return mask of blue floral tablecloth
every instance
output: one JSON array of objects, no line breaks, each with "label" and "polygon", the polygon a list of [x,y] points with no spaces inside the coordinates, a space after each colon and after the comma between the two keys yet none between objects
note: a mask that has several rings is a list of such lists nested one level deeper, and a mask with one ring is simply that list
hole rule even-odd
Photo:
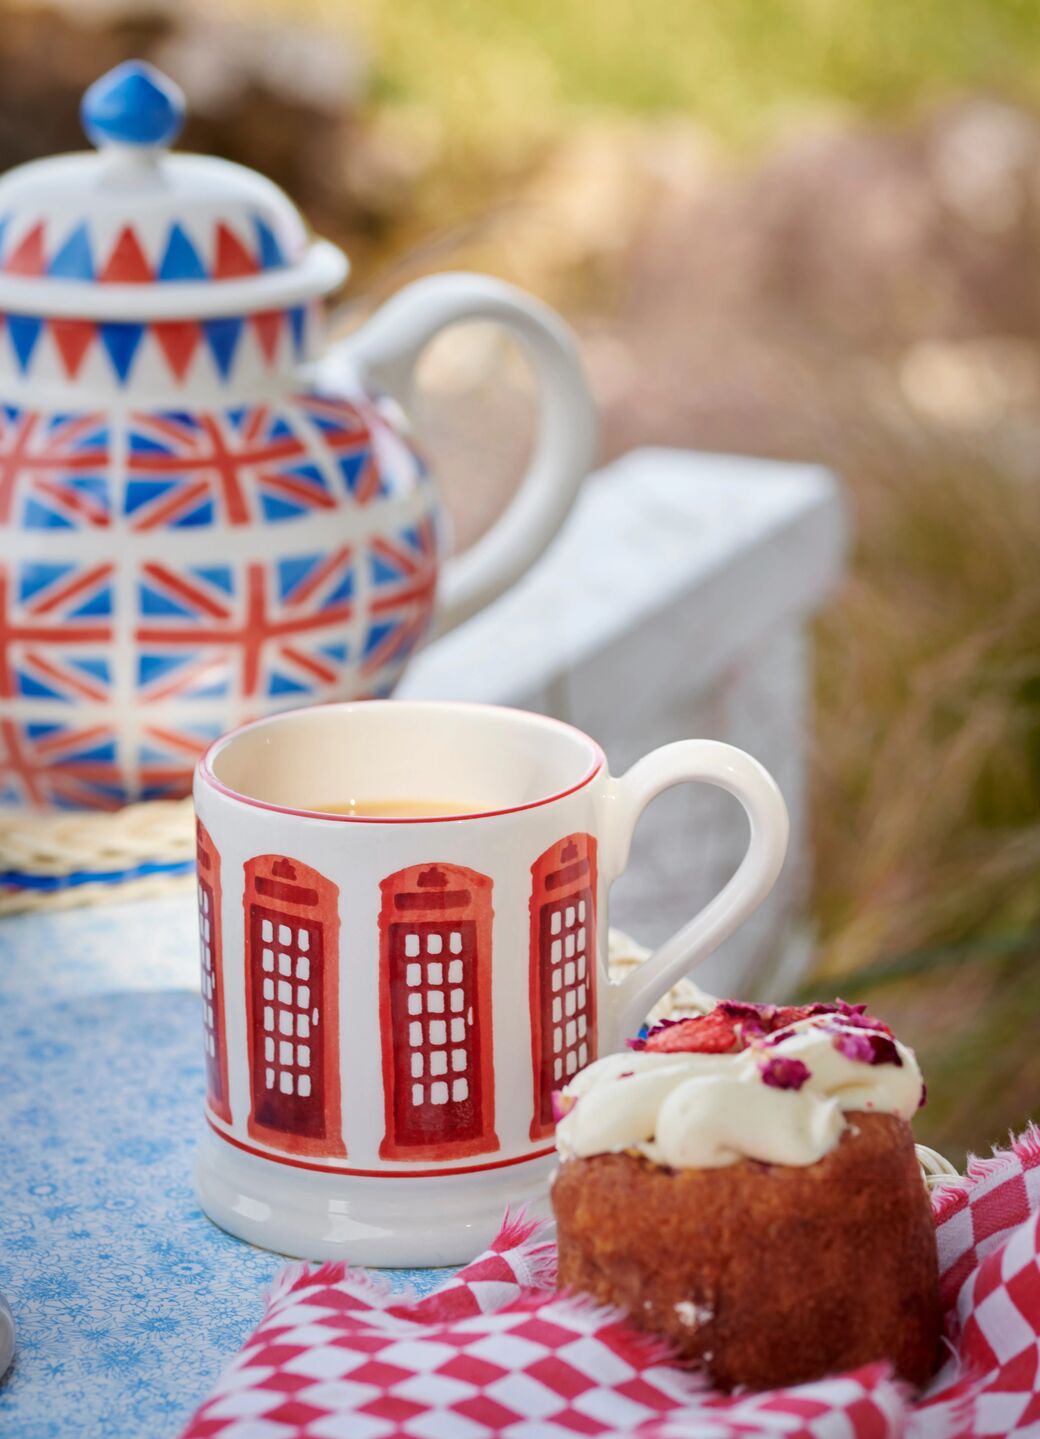
[{"label": "blue floral tablecloth", "polygon": [[[262,1314],[264,1290],[283,1260],[227,1236],[204,1217],[192,1193],[191,1166],[200,1131],[204,1087],[193,897],[186,894],[161,900],[0,921],[0,1285],[18,1324],[16,1362],[0,1385],[0,1433],[7,1439],[158,1439],[175,1434]],[[441,1280],[443,1270],[393,1275],[424,1293]]]}]

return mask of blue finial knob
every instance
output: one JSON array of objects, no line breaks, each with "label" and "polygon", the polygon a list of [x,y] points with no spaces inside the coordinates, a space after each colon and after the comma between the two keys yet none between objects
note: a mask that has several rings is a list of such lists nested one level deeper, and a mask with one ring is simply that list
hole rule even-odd
[{"label": "blue finial knob", "polygon": [[85,92],[81,105],[81,120],[89,139],[97,146],[112,143],[143,147],[169,146],[184,125],[185,99],[181,88],[145,61],[132,60],[120,64],[94,82]]}]

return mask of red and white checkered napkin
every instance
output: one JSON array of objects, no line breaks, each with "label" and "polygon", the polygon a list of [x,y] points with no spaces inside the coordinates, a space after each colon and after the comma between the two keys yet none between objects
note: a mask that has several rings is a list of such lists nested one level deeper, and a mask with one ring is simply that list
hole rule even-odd
[{"label": "red and white checkered napkin", "polygon": [[665,1346],[636,1333],[621,1316],[554,1292],[554,1245],[538,1239],[534,1225],[509,1218],[491,1249],[421,1301],[390,1295],[365,1275],[340,1265],[294,1266],[278,1278],[263,1321],[186,1429],[183,1439],[546,1439],[622,1434],[647,1439],[729,1439],[750,1434],[821,1439],[950,1439],[987,1435],[1040,1436],[1040,1130],[1032,1129],[992,1159],[972,1162],[964,1185],[937,1192],[935,1208],[949,1359],[925,1396],[914,1402],[882,1363],[817,1383],[763,1393],[727,1396],[707,1388],[700,1376],[670,1364]]}]

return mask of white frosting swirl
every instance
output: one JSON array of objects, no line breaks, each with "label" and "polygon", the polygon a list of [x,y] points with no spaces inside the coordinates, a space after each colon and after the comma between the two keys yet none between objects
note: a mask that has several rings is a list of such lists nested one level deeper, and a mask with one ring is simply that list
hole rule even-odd
[{"label": "white frosting swirl", "polygon": [[[838,1143],[851,1110],[893,1113],[908,1121],[919,1107],[923,1080],[912,1049],[894,1041],[901,1063],[870,1063],[847,1057],[833,1044],[840,1016],[828,1015],[802,1020],[788,1027],[779,1043],[754,1043],[736,1054],[635,1052],[608,1055],[585,1068],[562,1093],[573,1105],[556,1126],[557,1146],[562,1159],[636,1150],[657,1164],[673,1168],[716,1168],[747,1158],[797,1167],[814,1164]],[[810,1071],[800,1087],[779,1088],[764,1082],[762,1068],[770,1060],[798,1060]],[[848,1034],[868,1035],[879,1031],[848,1028]]]}]

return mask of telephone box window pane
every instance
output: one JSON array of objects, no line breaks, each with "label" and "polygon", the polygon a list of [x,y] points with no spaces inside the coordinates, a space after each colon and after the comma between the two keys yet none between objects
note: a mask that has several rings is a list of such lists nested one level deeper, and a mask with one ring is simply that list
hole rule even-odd
[{"label": "telephone box window pane", "polygon": [[283,1010],[279,1014],[279,1032],[284,1035],[291,1035],[293,1030],[293,1017],[291,1013]]},{"label": "telephone box window pane", "polygon": [[309,980],[310,976],[310,963],[309,958],[305,956],[298,957],[296,968],[296,979],[304,981]]},{"label": "telephone box window pane", "polygon": [[468,1081],[465,1077],[453,1080],[452,1091],[452,1098],[454,1102],[459,1102],[467,1099],[469,1092]]},{"label": "telephone box window pane", "polygon": [[269,1062],[273,1061],[274,1057],[274,1041],[273,1037],[267,1036],[264,1041],[264,1052],[265,1060]]},{"label": "telephone box window pane", "polygon": [[562,925],[562,917],[560,912],[557,911],[552,914],[551,921],[551,933],[555,935],[560,933]]},{"label": "telephone box window pane", "polygon": [[579,949],[584,950],[586,942],[586,929],[582,926],[578,931],[577,938],[577,942]]},{"label": "telephone box window pane", "polygon": [[409,1015],[417,1015],[422,1013],[422,994],[416,991],[408,994],[408,1011]]},{"label": "telephone box window pane", "polygon": [[462,937],[461,933],[457,931],[453,931],[450,936],[449,941],[449,949],[451,953],[456,955],[462,953]]},{"label": "telephone box window pane", "polygon": [[463,1019],[454,1017],[451,1021],[451,1040],[457,1043],[463,1041],[465,1037],[465,1024]]},{"label": "telephone box window pane", "polygon": [[586,988],[584,984],[578,986],[577,997],[578,1007],[584,1009],[586,1001]]},{"label": "telephone box window pane", "polygon": [[406,982],[408,986],[416,986],[421,983],[422,975],[421,965],[417,964],[409,964],[406,968]]},{"label": "telephone box window pane", "polygon": [[584,1066],[587,1062],[588,1052],[586,1044],[582,1043],[579,1048],[578,1055],[579,1065]]},{"label": "telephone box window pane", "polygon": [[449,963],[448,970],[448,984],[461,984],[463,979],[463,966],[461,960],[454,960]]},{"label": "telephone box window pane", "polygon": [[429,963],[427,966],[427,982],[432,985],[441,985],[443,982],[443,965],[440,963]]},{"label": "telephone box window pane", "polygon": [[279,974],[283,976],[290,976],[292,968],[291,955],[282,951],[279,955]]},{"label": "telephone box window pane", "polygon": [[443,939],[441,935],[437,933],[431,933],[427,935],[427,943],[426,945],[428,954],[441,954],[443,947]]},{"label": "telephone box window pane", "polygon": [[564,950],[565,956],[569,959],[573,957],[575,952],[575,939],[573,934],[567,934],[565,941]]},{"label": "telephone box window pane", "polygon": [[576,973],[574,962],[568,962],[564,967],[564,983],[569,986],[575,982]]},{"label": "telephone box window pane", "polygon": [[263,982],[263,998],[270,1001],[274,996],[274,985],[272,979],[266,978]]},{"label": "telephone box window pane", "polygon": [[297,1063],[299,1067],[305,1069],[310,1067],[310,1048],[306,1045],[297,1045]]},{"label": "telephone box window pane", "polygon": [[574,1051],[569,1051],[566,1056],[566,1071],[568,1076],[572,1075],[576,1072],[577,1066],[577,1060]]},{"label": "telephone box window pane", "polygon": [[565,916],[565,926],[569,929],[574,925],[575,915],[575,911],[572,906],[568,906]]},{"label": "telephone box window pane", "polygon": [[272,949],[268,948],[264,948],[262,952],[262,967],[265,972],[272,972],[274,964],[274,957]]},{"label": "telephone box window pane", "polygon": [[297,1089],[299,1096],[305,1098],[309,1097],[311,1093],[311,1077],[307,1074],[303,1074],[299,1077]]},{"label": "telephone box window pane", "polygon": [[576,1027],[575,1022],[571,1021],[566,1024],[566,1044],[569,1046],[574,1044],[576,1037]]},{"label": "telephone box window pane", "polygon": [[574,990],[569,990],[565,997],[565,1007],[567,1016],[574,1016],[576,1009],[576,996]]},{"label": "telephone box window pane", "polygon": [[[550,955],[552,963],[558,963],[562,956],[562,945],[560,940],[553,940],[551,947]],[[558,918],[558,913],[553,918]]]},{"label": "telephone box window pane", "polygon": [[293,1062],[293,1045],[290,1041],[282,1040],[279,1043],[279,1063],[284,1066],[291,1066]]},{"label": "telephone box window pane", "polygon": [[423,1105],[424,1091],[422,1084],[415,1084],[412,1088],[412,1104],[417,1107]]},{"label": "telephone box window pane", "polygon": [[553,991],[559,991],[562,985],[562,975],[560,970],[557,968],[552,971],[551,986]]},{"label": "telephone box window pane", "polygon": [[278,985],[278,1000],[280,1004],[287,1005],[292,1003],[292,985],[288,982],[284,980],[279,980]]},{"label": "telephone box window pane", "polygon": [[432,1045],[444,1045],[447,1041],[446,1025],[444,1021],[440,1020],[435,1020],[430,1022],[429,1027],[429,1040]]},{"label": "telephone box window pane", "polygon": [[562,1059],[558,1057],[554,1059],[554,1077],[557,1082],[562,1079]]},{"label": "telephone box window pane", "polygon": [[296,1025],[296,1031],[299,1038],[305,1039],[309,1038],[310,1030],[310,1023],[309,1016],[301,1014],[297,1016]]},{"label": "telephone box window pane", "polygon": [[418,1046],[422,1044],[423,1040],[423,1031],[421,1023],[412,1021],[409,1026],[409,1041],[411,1046]]},{"label": "telephone box window pane", "polygon": [[453,1012],[461,1012],[464,1005],[464,991],[461,989],[453,989],[450,994],[450,1007]]},{"label": "telephone box window pane", "polygon": [[584,952],[579,955],[577,966],[577,971],[579,979],[584,979],[586,972],[586,957]]},{"label": "telephone box window pane", "polygon": [[404,945],[404,950],[406,957],[414,957],[419,955],[420,951],[420,940],[418,934],[411,933],[405,936]]},{"label": "telephone box window pane", "polygon": [[424,1069],[424,1060],[421,1052],[416,1051],[411,1054],[411,1073],[413,1078],[422,1078]]},{"label": "telephone box window pane", "polygon": [[307,929],[301,928],[297,934],[297,948],[301,951],[306,953],[309,949],[310,932]]},{"label": "telephone box window pane", "polygon": [[274,1070],[268,1066],[265,1071],[265,1084],[268,1089],[272,1088],[274,1084]]},{"label": "telephone box window pane", "polygon": [[552,1004],[552,1018],[554,1023],[558,1023],[562,1018],[562,1005],[560,996],[556,995],[553,999]]},{"label": "telephone box window pane", "polygon": [[291,1094],[293,1091],[293,1076],[291,1072],[283,1070],[279,1076],[279,1088],[282,1094]]},{"label": "telephone box window pane", "polygon": [[467,1065],[467,1052],[463,1049],[456,1049],[452,1051],[452,1068],[456,1073],[465,1071]]},{"label": "telephone box window pane", "polygon": [[310,1004],[310,989],[307,985],[302,985],[297,988],[297,1004],[299,1008],[304,1009],[308,1008]]},{"label": "telephone box window pane", "polygon": [[583,1013],[578,1019],[578,1036],[584,1038],[587,1031],[587,1021],[586,1017]]},{"label": "telephone box window pane", "polygon": [[578,908],[578,916],[579,922],[584,922],[586,917],[586,901],[583,899],[579,901]]},{"label": "telephone box window pane", "polygon": [[262,922],[262,937],[263,941],[268,942],[272,941],[273,937],[273,928],[270,920],[264,919]]},{"label": "telephone box window pane", "polygon": [[448,1086],[446,1082],[438,1081],[430,1085],[430,1102],[436,1105],[445,1104],[448,1100]]},{"label": "telephone box window pane", "polygon": [[555,1052],[559,1052],[562,1048],[562,1029],[558,1027],[553,1030],[553,1047]]},{"label": "telephone box window pane", "polygon": [[444,1013],[444,993],[438,990],[428,991],[427,998],[427,1008],[430,1013]]},{"label": "telephone box window pane", "polygon": [[442,1050],[431,1052],[430,1059],[430,1075],[442,1075],[447,1073],[447,1056],[446,1052]]},{"label": "telephone box window pane", "polygon": [[271,1006],[264,1006],[264,1026],[265,1030],[273,1030],[274,1026],[273,1014],[273,1010]]}]

